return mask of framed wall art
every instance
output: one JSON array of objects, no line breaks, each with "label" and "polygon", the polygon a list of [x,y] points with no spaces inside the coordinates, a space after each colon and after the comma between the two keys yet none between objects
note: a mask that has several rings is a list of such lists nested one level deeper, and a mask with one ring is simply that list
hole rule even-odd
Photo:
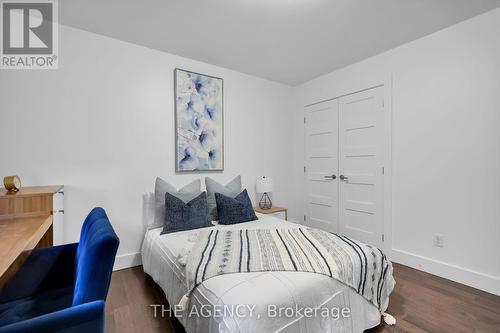
[{"label": "framed wall art", "polygon": [[223,105],[223,79],[211,76],[179,69],[174,70],[175,101],[176,171],[181,172],[212,171],[223,171],[224,167]]}]

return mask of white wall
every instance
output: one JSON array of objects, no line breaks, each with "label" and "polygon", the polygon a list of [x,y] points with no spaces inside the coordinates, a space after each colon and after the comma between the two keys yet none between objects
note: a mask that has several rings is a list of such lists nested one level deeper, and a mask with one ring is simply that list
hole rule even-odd
[{"label": "white wall", "polygon": [[[120,268],[137,262],[137,256],[143,236],[142,217],[142,194],[153,190],[155,176],[160,176],[178,186],[208,175],[225,183],[240,173],[253,199],[255,178],[265,174],[275,180],[274,198],[277,204],[288,206],[291,200],[288,166],[290,161],[289,128],[292,91],[290,87],[236,72],[67,27],[60,26],[60,69],[51,71],[0,71],[0,176],[18,174],[25,185],[62,184],[66,185],[65,206],[65,237],[67,241],[77,241],[83,219],[93,206],[101,206],[105,208],[121,240],[117,264]],[[176,67],[224,78],[225,168],[224,173],[176,175],[174,171],[174,101],[173,72]]]},{"label": "white wall", "polygon": [[[315,79],[296,88],[298,103],[294,122],[295,132],[294,176],[296,189],[302,187],[303,143],[303,105],[366,88],[392,75],[393,80],[392,135],[392,247],[391,256],[396,261],[495,293],[500,295],[500,50],[500,8],[493,11],[364,61]],[[433,236],[436,232],[444,235],[444,248],[433,247]],[[294,198],[294,205],[300,206],[303,200],[299,195]]]}]

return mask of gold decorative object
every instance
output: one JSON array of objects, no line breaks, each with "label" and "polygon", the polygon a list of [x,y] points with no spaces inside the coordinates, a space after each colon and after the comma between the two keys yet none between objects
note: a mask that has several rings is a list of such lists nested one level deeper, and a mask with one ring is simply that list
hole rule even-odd
[{"label": "gold decorative object", "polygon": [[9,191],[10,192],[18,192],[21,187],[21,182],[19,177],[15,175],[11,176],[8,176],[4,177],[4,183],[5,189]]}]

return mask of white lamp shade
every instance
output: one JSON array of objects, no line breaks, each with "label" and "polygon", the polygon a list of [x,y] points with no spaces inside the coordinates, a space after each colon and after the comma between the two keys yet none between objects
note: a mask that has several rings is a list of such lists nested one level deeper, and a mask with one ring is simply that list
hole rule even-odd
[{"label": "white lamp shade", "polygon": [[266,177],[262,177],[258,179],[256,183],[256,193],[272,192],[273,190],[273,180],[270,178]]}]

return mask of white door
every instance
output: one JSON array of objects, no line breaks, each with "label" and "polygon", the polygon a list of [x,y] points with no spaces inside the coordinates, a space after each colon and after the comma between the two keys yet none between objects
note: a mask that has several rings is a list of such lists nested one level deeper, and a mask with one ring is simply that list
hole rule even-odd
[{"label": "white door", "polygon": [[383,170],[384,136],[383,87],[376,88],[346,96],[339,99],[339,191],[339,232],[353,239],[359,240],[368,244],[380,247],[383,235]]},{"label": "white door", "polygon": [[306,157],[305,164],[306,212],[306,221],[309,226],[322,229],[333,232],[338,232],[338,112],[338,100],[331,101],[320,103],[305,108],[305,153]]}]

